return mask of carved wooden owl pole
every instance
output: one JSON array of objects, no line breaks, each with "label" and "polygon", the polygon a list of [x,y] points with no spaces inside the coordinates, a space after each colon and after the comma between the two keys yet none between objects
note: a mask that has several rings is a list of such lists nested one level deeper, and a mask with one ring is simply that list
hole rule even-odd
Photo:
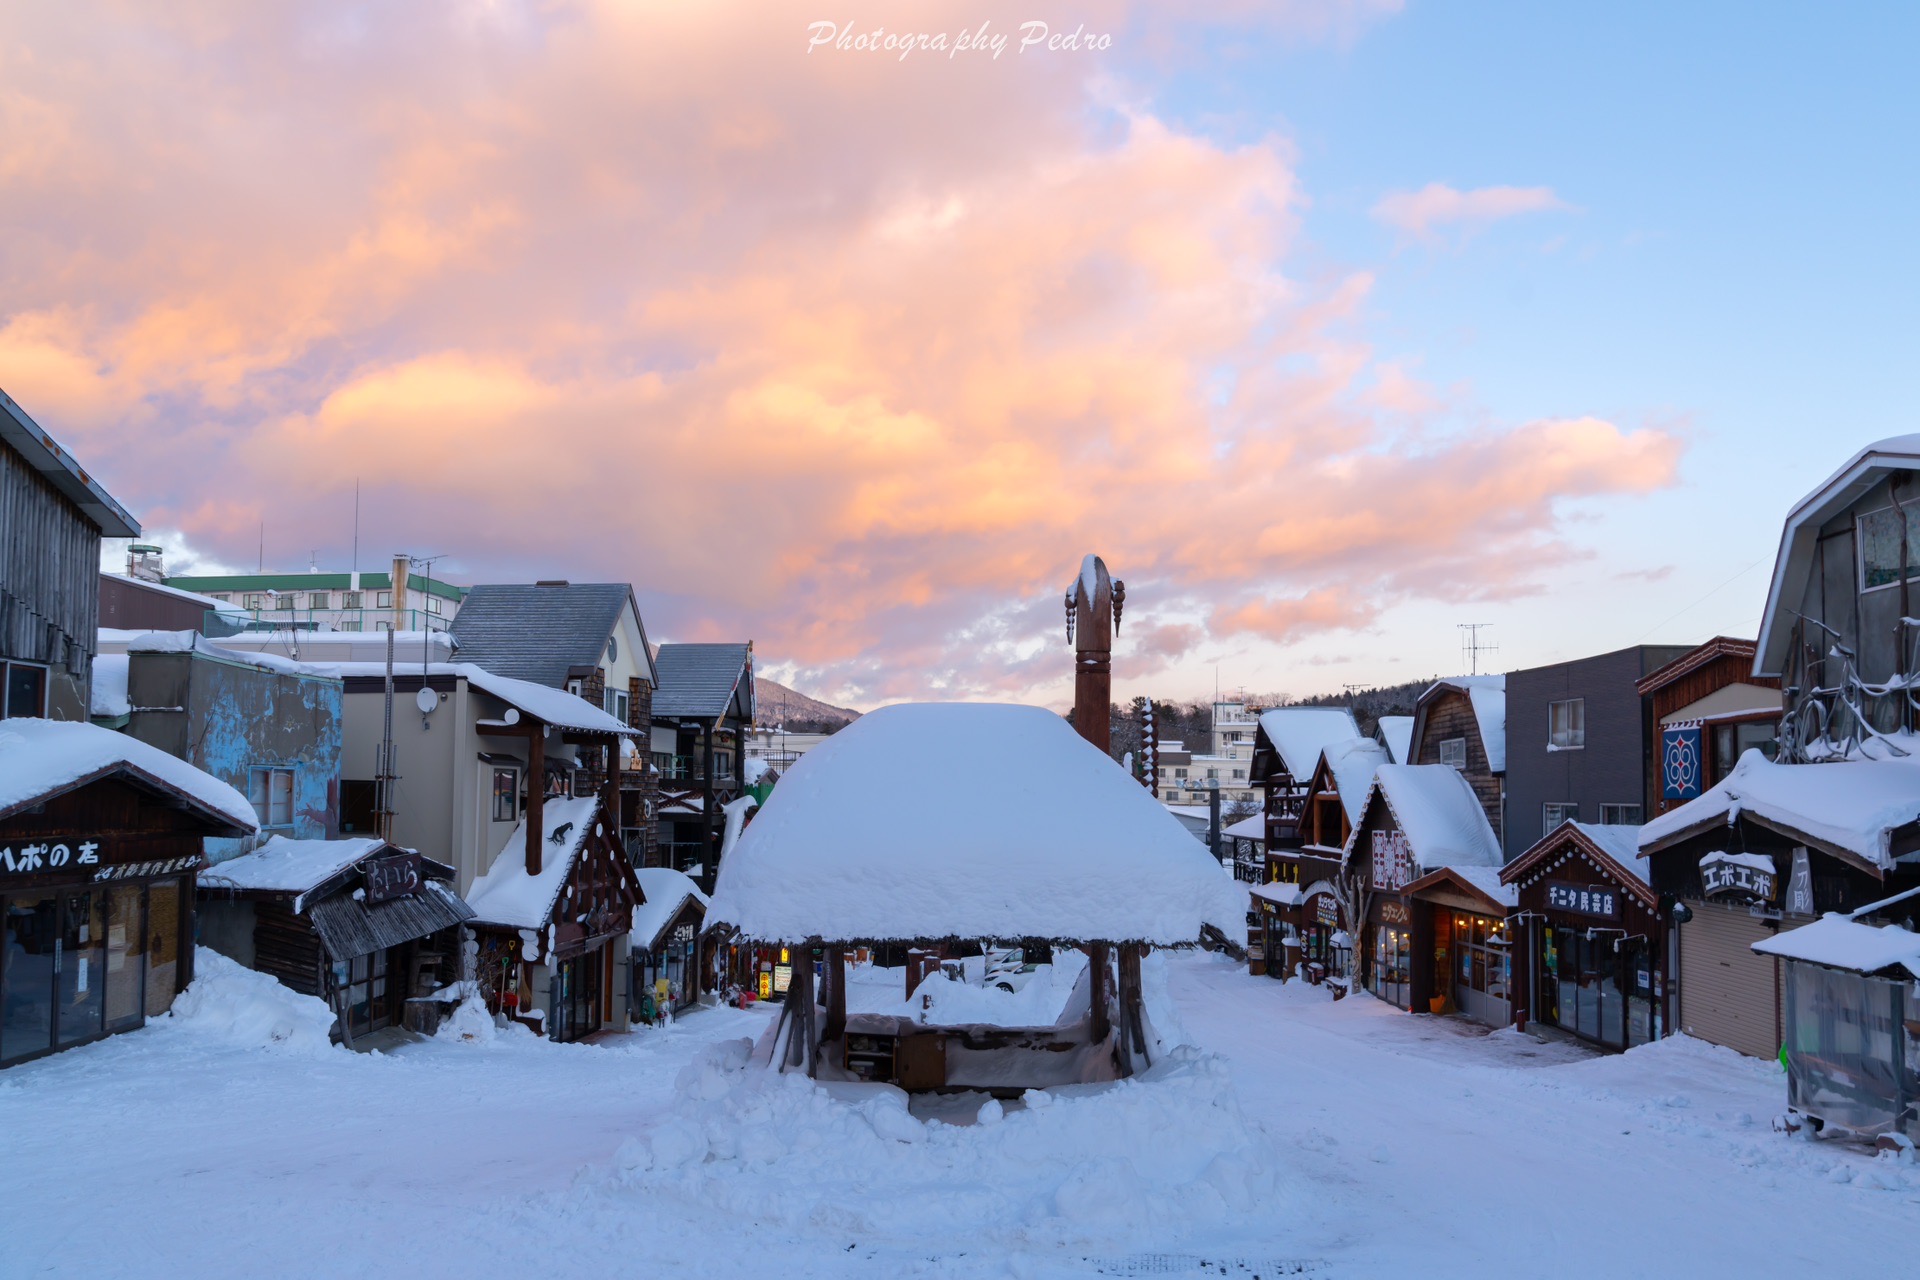
[{"label": "carved wooden owl pole", "polygon": [[1105,753],[1110,747],[1111,654],[1112,640],[1119,628],[1125,596],[1124,583],[1111,578],[1101,558],[1088,554],[1065,596],[1067,637],[1076,648],[1074,726],[1082,736]]}]

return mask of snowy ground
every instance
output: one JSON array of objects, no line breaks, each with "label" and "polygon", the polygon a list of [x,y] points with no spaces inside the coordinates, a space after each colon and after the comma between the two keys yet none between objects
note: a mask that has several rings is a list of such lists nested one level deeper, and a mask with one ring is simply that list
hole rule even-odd
[{"label": "snowy ground", "polygon": [[771,1014],[718,1009],[596,1046],[557,1046],[518,1035],[483,1044],[436,1041],[375,1058],[324,1048],[286,1001],[258,999],[252,975],[203,964],[224,985],[187,1017],[0,1074],[0,1275],[171,1276],[1011,1276],[1175,1275],[1474,1276],[1541,1271],[1558,1276],[1884,1274],[1920,1228],[1920,1169],[1847,1147],[1782,1138],[1767,1127],[1784,1102],[1778,1068],[1682,1040],[1611,1058],[1393,1011],[1363,995],[1333,1004],[1325,990],[1253,978],[1210,956],[1177,956],[1166,966],[1170,999],[1200,1052],[1178,1054],[1150,1081],[1059,1097],[964,1126],[921,1122],[883,1090],[843,1097],[734,1066]]}]

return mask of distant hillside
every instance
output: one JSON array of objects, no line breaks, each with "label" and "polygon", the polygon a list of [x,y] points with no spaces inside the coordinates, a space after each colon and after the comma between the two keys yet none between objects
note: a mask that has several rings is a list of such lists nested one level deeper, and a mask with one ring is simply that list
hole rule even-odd
[{"label": "distant hillside", "polygon": [[858,718],[859,712],[821,702],[764,677],[755,676],[755,691],[758,721],[762,726],[783,725],[790,731],[831,733]]}]

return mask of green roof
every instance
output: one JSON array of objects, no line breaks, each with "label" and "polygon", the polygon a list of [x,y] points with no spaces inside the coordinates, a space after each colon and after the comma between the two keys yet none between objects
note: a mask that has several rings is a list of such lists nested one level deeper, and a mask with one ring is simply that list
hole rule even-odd
[{"label": "green roof", "polygon": [[[334,590],[351,590],[352,577],[349,573],[308,572],[222,575],[177,575],[166,578],[166,584],[199,593],[267,591],[288,592]],[[409,588],[424,590],[428,594],[455,601],[463,600],[469,589],[416,574],[408,577]],[[391,590],[391,572],[361,572],[360,590]]]}]

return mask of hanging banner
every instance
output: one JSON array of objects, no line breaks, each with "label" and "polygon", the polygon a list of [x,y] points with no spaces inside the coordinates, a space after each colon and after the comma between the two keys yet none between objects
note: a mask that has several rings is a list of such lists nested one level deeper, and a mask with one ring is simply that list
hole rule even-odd
[{"label": "hanging banner", "polygon": [[1785,911],[1791,914],[1811,916],[1816,914],[1808,850],[1805,846],[1793,848],[1790,878],[1786,896]]},{"label": "hanging banner", "polygon": [[1684,800],[1695,798],[1701,794],[1702,772],[1702,733],[1699,725],[1683,727],[1668,727],[1662,733],[1662,771],[1663,799]]},{"label": "hanging banner", "polygon": [[1372,879],[1375,890],[1394,891],[1404,888],[1415,879],[1412,854],[1404,832],[1375,830],[1372,834]]}]

